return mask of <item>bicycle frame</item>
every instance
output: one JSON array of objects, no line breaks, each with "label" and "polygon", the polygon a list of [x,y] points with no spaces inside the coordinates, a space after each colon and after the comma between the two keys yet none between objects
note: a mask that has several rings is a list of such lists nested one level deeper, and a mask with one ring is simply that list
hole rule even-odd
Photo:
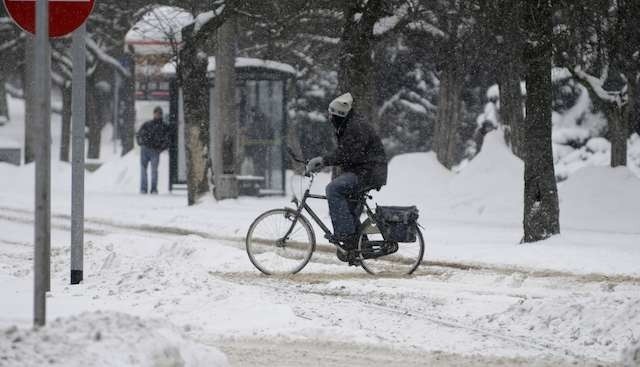
[{"label": "bicycle frame", "polygon": [[[307,203],[307,199],[312,199],[327,200],[327,196],[311,194],[310,190],[314,180],[315,176],[311,174],[311,180],[300,201],[295,197],[291,200],[296,206],[296,212],[295,217],[289,229],[282,239],[283,242],[287,240],[297,223],[298,219],[302,214],[302,210],[306,211],[316,224],[321,228],[325,235],[325,238],[331,243],[338,247],[342,252],[347,253],[340,245],[339,242],[333,233],[312,209]],[[357,199],[353,199],[353,201],[357,201],[366,211],[367,216],[373,221],[375,222],[374,214],[367,202],[365,198],[370,196],[363,192],[363,196]]]}]

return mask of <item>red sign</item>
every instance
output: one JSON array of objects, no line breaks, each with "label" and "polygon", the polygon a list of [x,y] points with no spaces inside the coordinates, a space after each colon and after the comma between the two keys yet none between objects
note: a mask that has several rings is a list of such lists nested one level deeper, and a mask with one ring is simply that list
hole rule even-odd
[{"label": "red sign", "polygon": [[[94,6],[95,0],[49,0],[49,33],[50,37],[59,37],[64,36],[72,32],[80,26],[89,16]],[[16,24],[26,31],[35,34],[36,0],[4,0],[5,7]]]}]

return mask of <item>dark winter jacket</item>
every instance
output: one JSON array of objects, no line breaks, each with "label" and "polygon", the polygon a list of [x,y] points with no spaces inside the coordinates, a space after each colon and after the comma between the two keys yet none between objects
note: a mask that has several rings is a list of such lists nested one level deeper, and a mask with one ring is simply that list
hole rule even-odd
[{"label": "dark winter jacket", "polygon": [[168,148],[170,144],[170,140],[171,132],[169,126],[161,119],[156,119],[145,122],[136,134],[138,145],[158,150],[164,150]]},{"label": "dark winter jacket", "polygon": [[323,157],[324,164],[328,166],[340,166],[344,172],[351,172],[356,174],[360,180],[360,186],[364,188],[373,187],[380,187],[386,184],[387,178],[387,159],[382,142],[372,126],[363,121],[358,116],[350,114],[346,121],[340,126],[336,127],[336,134],[338,146],[336,150],[332,153]]}]

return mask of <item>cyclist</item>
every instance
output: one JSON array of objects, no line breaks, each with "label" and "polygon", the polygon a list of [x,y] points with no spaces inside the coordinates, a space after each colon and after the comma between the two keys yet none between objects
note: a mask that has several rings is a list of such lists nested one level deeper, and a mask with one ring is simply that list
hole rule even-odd
[{"label": "cyclist", "polygon": [[[306,167],[308,172],[316,172],[327,166],[338,166],[341,170],[341,174],[332,180],[326,187],[326,193],[332,222],[337,240],[341,242],[344,249],[353,250],[357,245],[357,233],[361,208],[357,207],[357,203],[350,200],[356,194],[366,189],[379,189],[386,184],[387,176],[387,158],[381,140],[371,125],[353,110],[353,97],[349,92],[338,97],[331,102],[328,109],[331,122],[334,128],[337,141],[337,148],[333,153],[311,159]],[[339,260],[348,261],[338,249],[337,253]]]}]

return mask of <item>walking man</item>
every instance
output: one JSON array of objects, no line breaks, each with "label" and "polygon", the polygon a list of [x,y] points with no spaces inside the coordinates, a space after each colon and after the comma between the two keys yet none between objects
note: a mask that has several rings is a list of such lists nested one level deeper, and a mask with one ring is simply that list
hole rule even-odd
[{"label": "walking man", "polygon": [[136,135],[137,141],[141,148],[141,181],[140,190],[141,194],[148,194],[148,177],[147,170],[150,163],[151,166],[151,194],[157,194],[158,173],[158,169],[160,154],[163,150],[167,149],[169,145],[169,127],[164,123],[163,116],[163,109],[159,106],[154,109],[153,119],[144,123]]}]

